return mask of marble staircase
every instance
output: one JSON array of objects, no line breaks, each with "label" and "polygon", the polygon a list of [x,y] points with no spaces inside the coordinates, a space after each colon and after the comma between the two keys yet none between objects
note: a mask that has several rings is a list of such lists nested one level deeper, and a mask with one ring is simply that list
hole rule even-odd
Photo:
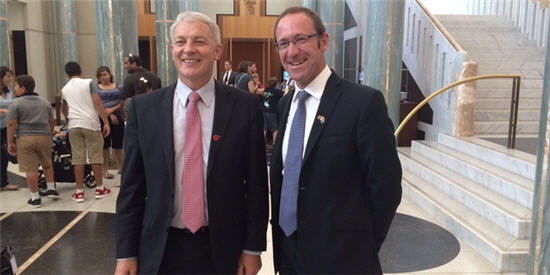
[{"label": "marble staircase", "polygon": [[476,138],[456,138],[441,133],[437,141],[413,141],[412,146],[397,148],[403,169],[403,189],[405,194],[437,220],[445,228],[476,251],[503,272],[525,272],[528,255],[529,238],[531,227],[531,210],[533,199],[533,186],[535,171],[535,156],[515,150],[509,150],[502,146]]},{"label": "marble staircase", "polygon": [[[544,69],[545,49],[537,48],[533,41],[528,41],[523,34],[502,16],[476,15],[436,15],[436,17],[468,54],[471,60],[477,62],[479,67],[478,75],[489,74],[522,74],[521,83],[517,134],[520,136],[533,137],[537,135],[542,93]],[[507,136],[508,130],[512,84],[512,80],[498,79],[477,81],[477,98],[475,110],[475,134],[479,136]]]}]

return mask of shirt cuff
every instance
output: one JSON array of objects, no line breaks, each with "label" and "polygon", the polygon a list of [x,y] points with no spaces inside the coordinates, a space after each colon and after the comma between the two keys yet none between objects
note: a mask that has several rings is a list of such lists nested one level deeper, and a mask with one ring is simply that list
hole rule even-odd
[{"label": "shirt cuff", "polygon": [[121,261],[132,260],[136,260],[139,258],[137,257],[127,257],[129,258],[124,258],[116,259],[117,262]]},{"label": "shirt cuff", "polygon": [[261,253],[263,252],[259,251],[255,251],[249,250],[244,249],[243,252],[243,253],[256,256],[261,256]]}]

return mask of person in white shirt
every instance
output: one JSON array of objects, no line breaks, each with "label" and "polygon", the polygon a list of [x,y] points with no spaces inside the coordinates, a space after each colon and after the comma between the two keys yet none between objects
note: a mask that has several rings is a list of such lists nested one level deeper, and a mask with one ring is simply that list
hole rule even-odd
[{"label": "person in white shirt", "polygon": [[[110,135],[110,129],[105,110],[96,89],[94,89],[92,79],[85,79],[81,78],[81,69],[79,64],[71,61],[65,65],[65,71],[69,80],[61,91],[63,102],[62,110],[65,116],[68,120],[69,138],[71,148],[76,184],[76,190],[71,197],[77,202],[84,202],[83,180],[84,174],[84,166],[86,163],[86,155],[92,167],[97,185],[95,194],[95,198],[99,199],[109,195],[112,191],[103,185],[102,177],[103,153],[102,155],[103,141],[103,137]],[[104,125],[102,130],[100,124],[98,117],[102,118]]]}]

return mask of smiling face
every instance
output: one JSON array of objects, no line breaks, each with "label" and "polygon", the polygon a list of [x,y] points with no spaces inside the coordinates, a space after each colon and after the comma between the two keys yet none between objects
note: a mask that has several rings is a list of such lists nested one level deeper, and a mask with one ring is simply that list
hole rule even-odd
[{"label": "smiling face", "polygon": [[2,78],[1,80],[1,84],[0,87],[7,87],[13,78],[13,76],[11,72],[7,72]]},{"label": "smiling face", "polygon": [[191,89],[196,90],[203,86],[211,79],[213,72],[213,68],[214,62],[220,58],[222,51],[222,46],[216,43],[214,35],[206,23],[199,21],[183,21],[176,26],[173,35],[174,39],[171,47],[172,57],[180,80]]},{"label": "smiling face", "polygon": [[[283,50],[279,50],[279,54],[282,65],[296,83],[300,89],[305,88],[315,77],[321,73],[325,66],[324,52],[328,49],[329,34],[325,32],[323,35],[312,37],[302,44],[298,45],[290,43],[288,47]],[[308,16],[303,13],[296,13],[294,14],[289,14],[280,19],[275,31],[276,35],[277,41],[293,41],[298,36],[308,36],[316,33],[312,20]]]}]

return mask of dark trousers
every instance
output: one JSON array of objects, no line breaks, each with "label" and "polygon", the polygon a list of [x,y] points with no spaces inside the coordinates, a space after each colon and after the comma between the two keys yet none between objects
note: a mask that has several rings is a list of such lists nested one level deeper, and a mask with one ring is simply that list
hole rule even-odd
[{"label": "dark trousers", "polygon": [[210,250],[209,236],[208,229],[203,227],[194,234],[185,229],[180,229],[171,227],[168,236],[166,246],[160,268],[159,274],[210,274],[215,273],[215,271]]},{"label": "dark trousers", "polygon": [[8,185],[7,176],[7,169],[8,165],[7,154],[7,128],[1,128],[0,131],[0,138],[1,142],[0,147],[0,160],[0,187],[2,188]]},{"label": "dark trousers", "polygon": [[287,237],[281,228],[278,225],[277,227],[279,239],[280,249],[280,256],[279,273],[282,275],[299,274],[303,274],[302,269],[299,262],[299,253],[297,239],[297,232],[295,232],[291,235]]}]

